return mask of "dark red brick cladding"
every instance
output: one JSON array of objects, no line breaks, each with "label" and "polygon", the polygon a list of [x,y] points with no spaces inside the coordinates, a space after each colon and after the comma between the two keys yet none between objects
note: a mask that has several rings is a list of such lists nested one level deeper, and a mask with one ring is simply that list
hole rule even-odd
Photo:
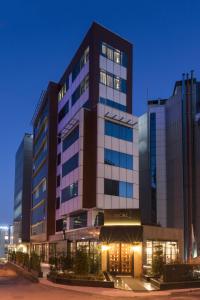
[{"label": "dark red brick cladding", "polygon": [[84,113],[84,144],[83,167],[83,207],[86,208],[91,208],[96,206],[96,167],[97,157],[96,159],[97,153],[96,147],[97,141],[96,133],[97,131],[97,117],[96,112],[88,111],[90,110],[85,110]]},{"label": "dark red brick cladding", "polygon": [[58,100],[57,102],[58,96],[59,86],[52,82],[50,82],[47,91],[48,95],[49,107],[49,123],[48,146],[49,151],[48,156],[48,168],[47,191],[47,240],[49,236],[55,234],[55,222],[56,200],[56,186],[57,154],[57,118],[58,104]]}]

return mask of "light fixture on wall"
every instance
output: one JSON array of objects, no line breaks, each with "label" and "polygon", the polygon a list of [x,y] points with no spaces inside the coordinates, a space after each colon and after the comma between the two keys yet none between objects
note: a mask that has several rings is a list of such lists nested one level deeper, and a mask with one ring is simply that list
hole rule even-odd
[{"label": "light fixture on wall", "polygon": [[106,244],[102,245],[101,244],[101,249],[102,251],[106,251],[109,250],[110,246],[109,248],[109,245],[104,245]]},{"label": "light fixture on wall", "polygon": [[136,243],[131,246],[132,251],[136,252],[140,252],[141,250],[141,245],[138,243]]}]

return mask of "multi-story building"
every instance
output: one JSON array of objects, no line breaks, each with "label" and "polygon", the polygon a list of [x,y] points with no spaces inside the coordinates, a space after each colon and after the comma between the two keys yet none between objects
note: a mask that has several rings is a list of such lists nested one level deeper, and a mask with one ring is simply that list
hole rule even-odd
[{"label": "multi-story building", "polygon": [[55,216],[56,182],[57,133],[57,102],[58,88],[57,84],[50,82],[46,91],[42,94],[34,115],[32,120],[33,126],[33,157],[32,180],[31,216],[31,248],[38,252],[44,257],[48,251],[48,237],[55,233]]},{"label": "multi-story building", "polygon": [[200,102],[200,83],[193,76],[193,72],[190,79],[188,75],[181,80],[176,82],[172,96],[168,100],[166,106],[166,124],[167,134],[166,138],[168,147],[166,151],[167,175],[168,210],[168,226],[179,227],[184,228],[185,254],[185,258],[188,259],[200,254],[200,229],[199,216],[200,212],[199,199],[200,192],[199,185],[199,147],[200,143],[199,136],[200,128],[199,124]]},{"label": "multi-story building", "polygon": [[138,118],[132,115],[132,44],[94,22],[59,82],[60,89],[58,95],[58,123],[57,134],[59,141],[57,148],[57,179],[56,202],[56,233],[49,236],[49,256],[64,252],[71,254],[78,249],[83,247],[95,259],[100,243],[102,247],[102,269],[114,273],[133,274],[140,275],[142,266],[142,244],[148,245],[148,254],[144,259],[144,263],[151,263],[154,244],[152,240],[156,238],[156,232],[158,238],[162,238],[166,252],[166,257],[175,259],[178,249],[177,239],[181,242],[181,231],[163,231],[159,228],[150,228],[141,226],[139,207],[138,138]]},{"label": "multi-story building", "polygon": [[[181,231],[141,226],[139,207],[138,138],[138,118],[132,115],[132,45],[124,39],[97,24],[93,23],[69,65],[58,83],[50,83],[47,89],[42,95],[33,118],[33,160],[32,183],[31,216],[31,248],[42,256],[43,260],[48,261],[49,257],[60,254],[64,252],[71,256],[78,248],[84,248],[95,261],[101,252],[102,269],[114,273],[141,275],[142,263],[151,265],[154,249],[157,245],[156,237],[161,240],[167,261],[176,260],[179,251],[181,257]],[[147,248],[146,252],[141,250],[143,245]]]},{"label": "multi-story building", "polygon": [[24,136],[22,141],[16,153],[15,164],[15,181],[14,204],[14,218],[13,223],[14,227],[13,238],[13,242],[16,246],[25,243],[23,244],[29,243],[30,239],[30,218],[31,196],[31,185],[32,163],[32,147],[33,139],[32,134],[26,133]]},{"label": "multi-story building", "polygon": [[6,259],[7,257],[8,252],[9,236],[9,226],[5,225],[0,225],[0,259]]},{"label": "multi-story building", "polygon": [[140,203],[142,222],[145,224],[157,224],[166,227],[167,225],[167,198],[166,165],[166,110],[165,106],[166,100],[162,99],[156,100],[148,100],[148,112],[139,118],[139,150],[140,158],[139,162],[140,186]]},{"label": "multi-story building", "polygon": [[[140,201],[143,219],[146,222],[152,224],[159,223],[163,226],[178,228],[182,228],[184,232],[184,251],[185,259],[187,260],[195,256],[200,255],[200,241],[199,218],[200,209],[198,200],[200,195],[199,182],[200,174],[199,170],[200,128],[199,124],[200,116],[200,83],[194,78],[192,73],[191,78],[183,76],[183,80],[175,83],[173,94],[168,100],[149,101],[148,113],[140,118],[139,134],[140,156]],[[166,222],[162,221],[164,216]]]},{"label": "multi-story building", "polygon": [[67,240],[72,241],[70,246],[64,241],[62,247],[80,247],[83,243],[95,251],[101,225],[105,224],[104,217],[105,210],[120,210],[122,214],[127,214],[133,210],[139,208],[138,189],[138,159],[137,136],[137,118],[132,115],[132,45],[128,42],[99,25],[94,23],[90,29],[60,81],[61,88],[58,97],[58,136],[61,136],[61,141],[58,145],[57,164],[57,175],[60,179],[60,184],[57,188],[56,230],[57,234],[52,239],[63,238],[63,230]]}]

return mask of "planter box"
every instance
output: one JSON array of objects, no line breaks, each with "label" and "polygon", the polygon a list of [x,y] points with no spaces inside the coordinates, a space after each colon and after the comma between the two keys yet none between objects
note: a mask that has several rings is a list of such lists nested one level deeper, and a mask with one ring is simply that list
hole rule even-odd
[{"label": "planter box", "polygon": [[51,276],[47,275],[48,280],[54,282],[52,283],[68,285],[79,286],[97,287],[112,288],[114,288],[114,282],[110,281],[91,280],[81,279],[74,279],[60,278],[55,276]]},{"label": "planter box", "polygon": [[158,280],[154,279],[151,279],[150,282],[161,290],[178,289],[195,288],[200,288],[200,281],[194,281],[176,282],[162,282]]}]

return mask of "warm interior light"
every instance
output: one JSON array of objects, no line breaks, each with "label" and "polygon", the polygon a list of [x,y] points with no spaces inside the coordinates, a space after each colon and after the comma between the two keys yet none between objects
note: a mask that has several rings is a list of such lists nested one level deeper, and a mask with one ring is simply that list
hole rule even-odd
[{"label": "warm interior light", "polygon": [[109,246],[107,245],[101,245],[101,250],[103,251],[107,251],[109,248]]},{"label": "warm interior light", "polygon": [[134,244],[136,245],[132,245],[131,249],[135,252],[140,252],[141,248],[141,245],[139,244]]}]

